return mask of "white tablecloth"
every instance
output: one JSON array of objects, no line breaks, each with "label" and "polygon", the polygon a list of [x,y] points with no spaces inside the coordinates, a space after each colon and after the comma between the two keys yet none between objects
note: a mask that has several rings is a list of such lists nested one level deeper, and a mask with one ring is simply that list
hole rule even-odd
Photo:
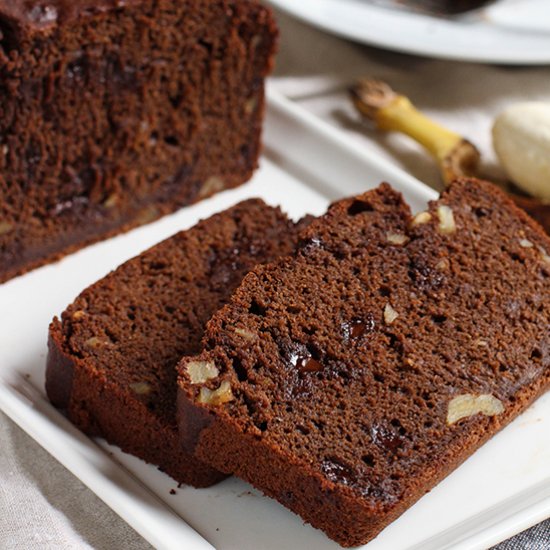
[{"label": "white tablecloth", "polygon": [[[321,33],[281,15],[282,41],[275,80],[280,90],[309,110],[343,130],[368,147],[401,166],[420,179],[434,186],[438,186],[438,172],[431,160],[417,147],[403,137],[381,135],[369,131],[350,107],[346,97],[346,88],[357,76],[370,75],[386,80],[413,99],[418,106],[446,125],[467,136],[480,147],[490,169],[494,170],[494,156],[491,151],[490,128],[493,116],[511,102],[526,100],[550,100],[550,69],[497,67],[437,61],[385,52],[353,44]],[[75,478],[0,412],[0,548],[8,550],[47,550],[92,548],[97,549],[144,549],[150,546]],[[550,522],[546,523],[501,545],[498,550],[548,550],[550,546]]]}]

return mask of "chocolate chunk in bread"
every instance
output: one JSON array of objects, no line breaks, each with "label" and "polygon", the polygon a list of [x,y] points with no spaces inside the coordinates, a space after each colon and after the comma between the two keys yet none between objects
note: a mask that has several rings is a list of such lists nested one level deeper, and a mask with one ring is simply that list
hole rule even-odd
[{"label": "chocolate chunk in bread", "polygon": [[277,33],[271,11],[252,0],[135,0],[124,2],[109,0],[0,0],[0,231],[0,283],[99,239],[153,220],[221,190],[236,186],[249,179],[257,165],[264,103],[264,78],[271,68]]},{"label": "chocolate chunk in bread", "polygon": [[48,395],[55,406],[65,409],[71,421],[88,434],[101,436],[125,450],[159,467],[180,482],[200,486],[206,486],[221,479],[223,474],[207,466],[180,449],[176,421],[176,365],[182,355],[198,353],[205,324],[215,310],[222,306],[247,272],[255,265],[291,251],[295,247],[297,227],[279,211],[255,199],[244,202],[168,239],[129,261],[83,292],[50,327],[46,386]]},{"label": "chocolate chunk in bread", "polygon": [[[229,303],[207,324],[204,353],[182,360],[179,367],[178,414],[182,443],[189,452],[220,470],[245,479],[344,546],[365,544],[531,403],[550,386],[550,240],[544,231],[492,184],[471,180],[455,182],[428,211],[412,217],[399,195],[386,185],[357,197],[336,203],[325,216],[313,222],[303,235],[303,241],[295,255],[257,268],[247,275]],[[191,376],[195,364],[207,365],[213,375],[203,380]]]}]

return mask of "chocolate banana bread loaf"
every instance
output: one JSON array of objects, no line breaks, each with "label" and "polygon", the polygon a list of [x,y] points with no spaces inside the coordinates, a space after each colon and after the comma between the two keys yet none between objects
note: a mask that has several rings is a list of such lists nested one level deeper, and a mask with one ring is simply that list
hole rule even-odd
[{"label": "chocolate banana bread loaf", "polygon": [[263,79],[271,68],[276,39],[276,27],[270,11],[253,0],[48,0],[0,0],[0,235],[0,283],[91,242],[147,222],[221,190],[239,185],[248,179],[257,165],[261,124],[264,107]]},{"label": "chocolate banana bread loaf", "polygon": [[50,327],[46,380],[47,393],[53,404],[66,410],[71,421],[88,434],[102,436],[122,449],[159,466],[179,482],[200,486],[206,486],[221,479],[223,475],[182,451],[178,441],[176,419],[176,366],[181,356],[199,352],[204,326],[215,310],[225,303],[246,272],[255,265],[291,251],[295,245],[297,227],[277,209],[268,206],[259,200],[248,200],[185,231],[179,233],[124,264],[106,277],[84,291]]},{"label": "chocolate banana bread loaf", "polygon": [[178,401],[180,433],[186,450],[223,472],[236,474],[273,497],[345,547],[366,543],[530,404],[550,383],[550,237],[499,190],[488,183],[466,180],[454,183],[427,211],[412,218],[400,196],[387,186],[336,204],[302,234],[303,240],[296,254],[249,272],[229,303],[208,322],[204,340],[206,352],[180,362]]}]

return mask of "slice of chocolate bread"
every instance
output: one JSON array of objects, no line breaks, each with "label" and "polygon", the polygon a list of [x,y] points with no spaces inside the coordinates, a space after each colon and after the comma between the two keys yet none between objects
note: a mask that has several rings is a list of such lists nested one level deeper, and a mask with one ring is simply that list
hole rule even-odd
[{"label": "slice of chocolate bread", "polygon": [[141,0],[118,2],[112,0],[0,0],[0,235],[0,282],[94,241],[147,222],[221,190],[241,184],[251,176],[257,164],[264,102],[264,78],[271,68],[276,39],[276,27],[270,11],[253,0]]},{"label": "slice of chocolate bread", "polygon": [[243,277],[253,266],[289,252],[295,247],[297,227],[276,209],[254,199],[242,203],[166,240],[126,263],[84,291],[50,327],[46,380],[47,393],[54,405],[67,410],[69,418],[87,434],[101,436],[126,451],[157,465],[178,481],[196,486],[206,486],[221,479],[223,475],[182,451],[178,441],[176,419],[176,365],[182,355],[200,352],[204,326],[215,310],[225,303]]},{"label": "slice of chocolate bread", "polygon": [[399,196],[386,185],[358,197],[336,203],[324,217],[312,222],[296,255],[256,269],[249,273],[230,301],[208,324],[204,340],[206,352],[180,362],[178,401],[180,433],[186,450],[222,471],[238,475],[291,509],[345,547],[366,543],[525,408],[550,385],[550,240],[540,227],[491,184],[466,179],[456,183],[423,213],[411,219]]}]

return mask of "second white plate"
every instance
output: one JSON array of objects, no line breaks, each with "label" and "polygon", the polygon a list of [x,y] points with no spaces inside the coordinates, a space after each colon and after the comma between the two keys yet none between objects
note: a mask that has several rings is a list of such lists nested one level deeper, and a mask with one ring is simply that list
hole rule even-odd
[{"label": "second white plate", "polygon": [[329,32],[360,42],[402,52],[447,59],[508,64],[550,64],[550,3],[546,0],[500,0],[470,14],[446,18],[380,5],[367,0],[269,0],[273,5],[302,20]]}]

